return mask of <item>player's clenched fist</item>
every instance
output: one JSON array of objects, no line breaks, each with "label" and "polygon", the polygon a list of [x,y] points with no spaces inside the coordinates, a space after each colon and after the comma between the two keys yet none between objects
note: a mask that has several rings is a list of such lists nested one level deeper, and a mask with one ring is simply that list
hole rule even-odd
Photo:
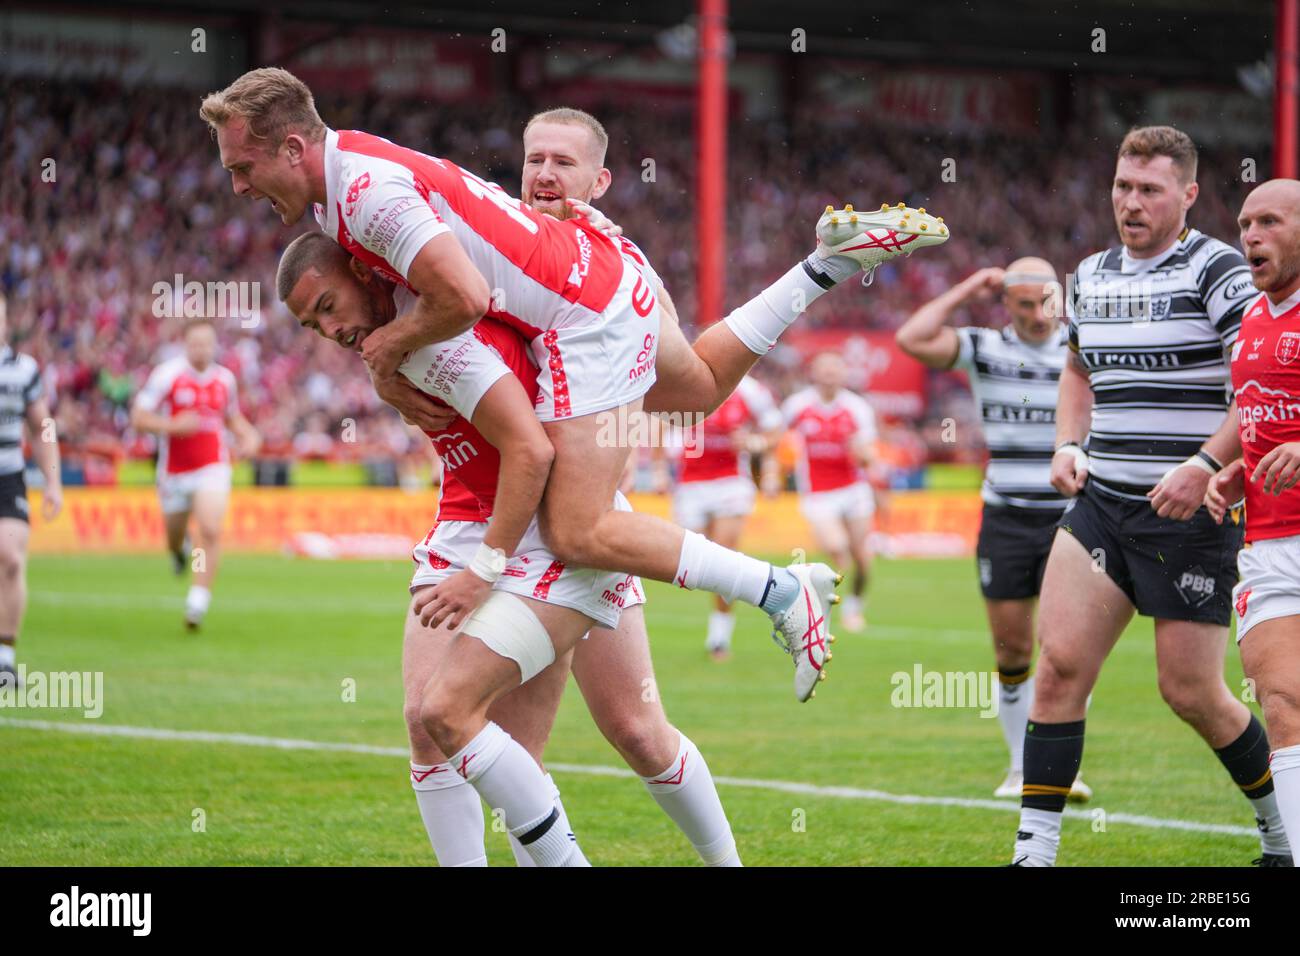
[{"label": "player's clenched fist", "polygon": [[1245,463],[1240,458],[1227,465],[1211,478],[1206,490],[1204,503],[1215,522],[1221,524],[1229,508],[1237,502],[1241,501],[1245,494]]},{"label": "player's clenched fist", "polygon": [[1088,475],[1088,456],[1077,443],[1069,442],[1058,448],[1052,460],[1050,480],[1053,487],[1065,497],[1074,497],[1083,488]]}]

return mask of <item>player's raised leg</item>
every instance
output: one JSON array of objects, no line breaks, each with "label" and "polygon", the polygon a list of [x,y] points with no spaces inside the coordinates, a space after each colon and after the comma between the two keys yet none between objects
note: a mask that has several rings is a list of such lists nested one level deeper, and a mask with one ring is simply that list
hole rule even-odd
[{"label": "player's raised leg", "polygon": [[640,398],[628,405],[603,413],[543,422],[556,454],[539,514],[541,531],[549,549],[565,564],[609,570],[619,570],[688,588],[709,590],[731,601],[741,600],[763,609],[773,619],[775,639],[795,660],[795,696],[802,701],[811,698],[831,656],[827,615],[840,576],[824,565],[795,565],[784,569],[728,549],[655,516],[609,509],[629,451],[626,441],[609,440],[609,421],[626,421],[641,409]]},{"label": "player's raised leg", "polygon": [[1261,837],[1261,865],[1291,865],[1291,850],[1279,808],[1269,764],[1270,742],[1263,725],[1229,689],[1222,674],[1227,644],[1227,628],[1217,624],[1159,619],[1155,623],[1157,672],[1161,694],[1172,710],[1198,733],[1214,751],[1233,780],[1252,805]]},{"label": "player's raised leg", "polygon": [[759,359],[772,350],[783,333],[811,303],[839,283],[864,271],[870,276],[881,262],[947,241],[948,231],[941,219],[900,203],[867,213],[855,211],[851,205],[839,211],[828,207],[816,225],[816,249],[761,293],[706,329],[691,346],[681,331],[671,299],[661,294],[662,315],[656,383],[646,395],[645,410],[655,412],[710,412],[724,400]]},{"label": "player's raised leg", "polygon": [[1091,555],[1071,533],[1058,530],[1045,571],[1039,610],[1040,653],[1035,691],[1024,742],[1024,780],[1020,819],[1012,865],[1029,866],[1054,866],[1058,850],[1063,809],[1082,760],[1087,702],[1104,660],[1135,611],[1131,601],[1107,573],[1098,573]]},{"label": "player's raised leg", "polygon": [[712,866],[740,866],[735,841],[706,761],[692,741],[668,722],[656,687],[643,608],[639,605],[623,610],[616,630],[597,628],[576,648],[572,671],[596,725],[629,765],[641,778],[651,796],[687,837],[705,864]]}]

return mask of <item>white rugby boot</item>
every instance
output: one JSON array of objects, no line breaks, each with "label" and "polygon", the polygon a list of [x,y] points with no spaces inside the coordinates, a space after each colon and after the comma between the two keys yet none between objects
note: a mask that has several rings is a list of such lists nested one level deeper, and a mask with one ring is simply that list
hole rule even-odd
[{"label": "white rugby boot", "polygon": [[803,703],[815,695],[816,684],[825,679],[825,666],[832,658],[830,645],[835,639],[829,632],[829,608],[841,599],[833,591],[844,578],[826,565],[819,564],[792,564],[787,568],[800,584],[800,593],[790,607],[772,614],[774,641],[791,655],[795,666],[794,687],[796,699]]},{"label": "white rugby boot", "polygon": [[815,254],[824,259],[834,256],[845,256],[857,261],[868,275],[864,282],[869,282],[871,273],[880,264],[901,255],[909,255],[916,250],[945,243],[949,236],[949,231],[942,218],[929,215],[923,207],[911,208],[900,202],[893,206],[884,203],[878,210],[867,212],[855,210],[850,203],[838,210],[828,206],[816,225],[817,245]]},{"label": "white rugby boot", "polygon": [[1023,782],[1023,772],[1009,769],[1006,778],[995,790],[993,794],[995,798],[1013,798],[1018,799],[1022,796]]}]

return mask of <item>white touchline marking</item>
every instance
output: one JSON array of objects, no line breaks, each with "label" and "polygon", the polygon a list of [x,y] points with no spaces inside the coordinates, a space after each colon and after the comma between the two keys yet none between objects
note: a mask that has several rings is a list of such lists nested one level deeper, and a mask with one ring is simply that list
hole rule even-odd
[{"label": "white touchline marking", "polygon": [[[288,750],[341,752],[410,759],[407,748],[339,742],[326,742],[243,734],[84,723],[73,723],[0,717],[0,726],[81,734],[249,746]],[[713,779],[719,785],[758,789],[818,797],[873,801],[909,805],[942,806],[1018,813],[1020,808],[1014,801],[898,794],[878,790],[715,775]],[[1117,812],[1105,815],[1107,822],[1156,829],[1164,829],[1242,837],[1258,837],[1256,828],[1162,818]],[[627,778],[637,777],[630,769],[607,766],[546,762],[547,769],[564,773]],[[1065,816],[1089,821],[1094,818],[1091,811],[1066,807]]]}]

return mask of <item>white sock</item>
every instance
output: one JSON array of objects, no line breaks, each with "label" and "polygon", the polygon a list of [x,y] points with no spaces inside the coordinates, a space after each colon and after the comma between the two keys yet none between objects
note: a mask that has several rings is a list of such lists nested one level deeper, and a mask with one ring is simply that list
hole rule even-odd
[{"label": "white sock", "polygon": [[1033,698],[1034,677],[1030,676],[1018,683],[1009,683],[999,680],[999,704],[998,715],[1001,726],[1010,754],[1010,768],[1012,772],[1023,772],[1023,750],[1028,718]]},{"label": "white sock", "polygon": [[718,545],[697,532],[685,531],[675,582],[682,588],[707,590],[719,595],[729,603],[739,600],[757,606],[764,596],[772,569],[770,564]]},{"label": "white sock", "polygon": [[1062,813],[1022,807],[1019,828],[1013,854],[1013,862],[1025,867],[1054,867],[1059,846]]},{"label": "white sock", "polygon": [[706,648],[711,651],[724,651],[730,648],[735,625],[735,616],[730,612],[715,611],[711,612],[708,621],[708,632],[706,642]]},{"label": "white sock", "polygon": [[570,831],[557,825],[560,818],[544,775],[527,751],[495,723],[490,722],[465,747],[448,761],[475,789],[489,807],[502,809],[508,831],[516,837],[538,867],[590,865],[578,850],[576,840]]},{"label": "white sock", "polygon": [[211,597],[211,593],[208,588],[198,585],[191,585],[186,598],[186,617],[195,620],[203,617],[209,609]]},{"label": "white sock", "polygon": [[[568,832],[573,832],[563,805],[558,787],[555,783],[551,774],[547,772],[545,779],[550,787],[553,795],[554,804],[560,815],[555,825]],[[509,843],[516,862],[517,866],[532,868],[537,866],[534,861],[513,833],[507,833]],[[590,865],[582,855],[583,865]],[[576,852],[581,856],[580,846]]]},{"label": "white sock", "polygon": [[863,603],[862,598],[856,595],[848,595],[843,598],[842,611],[842,615],[861,615],[863,611]]},{"label": "white sock", "polygon": [[[1274,784],[1274,793],[1284,835],[1293,833],[1300,836],[1300,745],[1293,745],[1273,751],[1270,757],[1270,763]],[[1300,858],[1293,846],[1291,852],[1294,861],[1300,866]]]},{"label": "white sock", "polygon": [[[827,291],[809,272],[804,263],[800,262],[758,295],[729,314],[723,321],[749,350],[760,355],[765,355],[772,350],[783,333],[813,301]],[[856,270],[861,268],[855,263]]]},{"label": "white sock", "polygon": [[410,765],[410,776],[422,819],[440,867],[468,867],[487,866],[484,842],[484,819],[481,801],[477,792],[447,763],[435,765]]},{"label": "white sock", "polygon": [[15,646],[11,644],[0,644],[0,665],[6,665],[13,667],[15,663]]},{"label": "white sock", "polygon": [[678,753],[672,764],[662,773],[642,779],[652,797],[688,838],[706,865],[718,867],[741,867],[731,829],[706,762],[691,741],[679,732],[680,740]]}]

